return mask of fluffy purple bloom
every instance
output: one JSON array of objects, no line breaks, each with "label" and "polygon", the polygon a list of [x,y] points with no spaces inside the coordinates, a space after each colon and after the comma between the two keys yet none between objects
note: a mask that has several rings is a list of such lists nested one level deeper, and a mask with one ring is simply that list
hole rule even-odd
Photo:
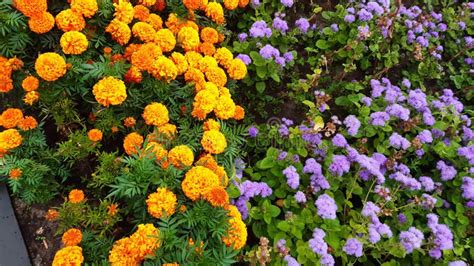
[{"label": "fluffy purple bloom", "polygon": [[437,201],[437,199],[428,194],[424,193],[422,195],[422,199],[421,204],[424,209],[432,209],[434,208]]},{"label": "fluffy purple bloom", "polygon": [[415,89],[417,90],[410,90],[408,96],[408,104],[409,104],[414,108],[419,111],[423,111],[428,105],[426,99],[426,94],[422,91],[419,89]]},{"label": "fluffy purple bloom", "polygon": [[322,189],[329,189],[330,187],[329,183],[328,182],[325,177],[321,174],[314,174],[310,176],[310,183],[312,190],[313,188],[313,193],[315,193],[321,190]]},{"label": "fluffy purple bloom", "polygon": [[370,29],[368,25],[363,25],[365,26],[358,26],[358,37],[360,40],[364,40],[368,38],[370,34]]},{"label": "fluffy purple bloom", "polygon": [[334,23],[335,24],[331,24],[330,27],[333,32],[338,32],[339,30],[339,29],[338,25]]},{"label": "fluffy purple bloom", "polygon": [[434,190],[435,189],[435,185],[433,181],[430,177],[426,176],[421,176],[419,179],[420,182],[422,186],[425,191],[430,192]]},{"label": "fluffy purple bloom", "polygon": [[437,162],[436,169],[438,169],[441,173],[441,178],[443,181],[447,181],[451,180],[455,177],[457,173],[456,169],[452,166],[447,165],[444,161],[441,160]]},{"label": "fluffy purple bloom", "polygon": [[332,161],[331,165],[329,166],[329,170],[331,173],[332,174],[340,177],[341,176],[345,173],[349,172],[350,168],[350,163],[346,156],[342,155],[334,155]]},{"label": "fluffy purple bloom", "polygon": [[402,85],[406,87],[406,88],[410,88],[411,86],[411,84],[409,80],[405,78],[402,80]]},{"label": "fluffy purple bloom", "polygon": [[464,147],[460,147],[458,150],[458,155],[463,157],[467,160],[470,165],[474,165],[474,145],[469,145],[471,146]]},{"label": "fluffy purple bloom", "polygon": [[305,18],[299,18],[299,19],[295,21],[295,26],[303,33],[307,33],[308,30],[310,26],[309,21]]},{"label": "fluffy purple bloom", "polygon": [[248,34],[246,33],[240,33],[238,36],[239,41],[242,42],[246,41],[246,40],[248,36]]},{"label": "fluffy purple bloom", "polygon": [[385,112],[375,112],[371,114],[370,117],[371,118],[370,123],[375,126],[385,126],[386,123],[390,118],[389,114]]},{"label": "fluffy purple bloom", "polygon": [[267,37],[271,37],[272,33],[271,29],[269,28],[268,28],[267,24],[264,20],[260,20],[253,23],[249,31],[250,35],[252,38]]},{"label": "fluffy purple bloom", "polygon": [[241,60],[244,64],[248,66],[250,63],[251,65],[252,60],[251,59],[248,55],[244,54],[240,54],[236,56],[236,58]]},{"label": "fluffy purple bloom", "polygon": [[373,217],[373,216],[377,217],[377,215],[380,211],[380,208],[372,202],[371,201],[367,201],[362,210],[361,214],[366,217]]},{"label": "fluffy purple bloom", "polygon": [[396,217],[398,218],[398,222],[402,224],[406,222],[407,220],[406,216],[402,213],[401,213]]},{"label": "fluffy purple bloom", "polygon": [[350,14],[346,15],[345,14],[344,21],[348,23],[353,23],[355,20],[356,19],[354,15]]},{"label": "fluffy purple bloom", "polygon": [[371,1],[367,3],[367,10],[375,14],[380,16],[381,15],[384,13],[384,9],[376,2],[375,1]]},{"label": "fluffy purple bloom", "polygon": [[402,105],[397,104],[393,104],[389,106],[388,106],[385,111],[392,116],[396,117],[404,121],[407,121],[410,117],[410,110],[401,106]]},{"label": "fluffy purple bloom", "polygon": [[360,9],[362,10],[359,10],[357,14],[360,21],[364,21],[363,22],[371,20],[373,17],[373,15],[365,9]]},{"label": "fluffy purple bloom", "polygon": [[347,142],[343,135],[342,135],[338,133],[338,134],[335,135],[332,140],[333,145],[337,147],[345,147],[347,144]]},{"label": "fluffy purple bloom", "polygon": [[286,255],[284,258],[284,259],[287,263],[287,266],[300,266],[300,265],[297,260],[289,255]]},{"label": "fluffy purple bloom", "polygon": [[300,183],[300,177],[295,167],[291,165],[289,166],[283,170],[283,173],[287,179],[287,183],[289,187],[293,189],[297,189]]},{"label": "fluffy purple bloom", "polygon": [[474,179],[470,177],[465,176],[464,178],[463,176],[463,184],[461,187],[463,199],[464,198],[468,200],[474,200]]},{"label": "fluffy purple bloom", "polygon": [[284,151],[281,151],[278,156],[277,159],[277,160],[281,160],[279,161],[286,159],[288,153]]},{"label": "fluffy purple bloom", "polygon": [[460,21],[459,23],[458,21],[458,25],[460,29],[461,30],[465,30],[466,28],[466,23],[462,21]]},{"label": "fluffy purple bloom", "polygon": [[257,127],[253,126],[252,126],[248,129],[248,133],[250,137],[254,138],[258,135],[259,131]]},{"label": "fluffy purple bloom", "polygon": [[344,244],[343,250],[346,254],[355,256],[356,257],[361,257],[363,254],[363,246],[361,242],[355,238],[351,238],[347,240],[345,246]]},{"label": "fluffy purple bloom", "polygon": [[285,67],[286,66],[286,62],[284,57],[279,56],[275,58],[275,62],[282,67]]},{"label": "fluffy purple bloom", "polygon": [[324,231],[316,227],[313,231],[312,237],[308,242],[310,248],[315,254],[322,255],[327,254],[328,247],[327,244],[324,240],[325,235],[326,235]]},{"label": "fluffy purple bloom", "polygon": [[455,261],[449,262],[448,266],[467,266],[466,262],[458,260],[459,261]]},{"label": "fluffy purple bloom", "polygon": [[301,191],[299,191],[295,193],[295,196],[294,196],[297,203],[305,203],[307,201],[306,198],[305,194]]},{"label": "fluffy purple bloom", "polygon": [[[453,244],[453,235],[451,231],[447,225],[443,224],[437,224],[430,227],[434,237],[433,241],[435,245],[431,250],[436,251],[448,250],[453,249],[454,245]],[[441,252],[435,252],[433,253],[437,255],[432,257],[436,257],[437,259],[441,257]]]},{"label": "fluffy purple bloom", "polygon": [[374,244],[380,241],[381,237],[381,236],[376,229],[376,226],[373,224],[369,224],[368,231],[369,237],[369,241],[373,244]]},{"label": "fluffy purple bloom", "polygon": [[333,198],[326,194],[323,194],[319,196],[315,202],[315,206],[317,207],[317,212],[320,217],[324,219],[336,219],[336,216],[337,206]]},{"label": "fluffy purple bloom", "polygon": [[261,56],[265,59],[269,59],[273,57],[279,57],[280,53],[278,49],[275,48],[269,44],[266,44],[265,46],[261,48],[259,52]]},{"label": "fluffy purple bloom", "polygon": [[292,7],[293,5],[293,0],[280,0],[281,4],[286,7]]},{"label": "fluffy purple bloom", "polygon": [[400,242],[405,249],[407,253],[407,254],[411,254],[414,250],[415,249],[420,248],[424,237],[422,232],[414,227],[410,227],[407,231],[402,231],[399,236]]},{"label": "fluffy purple bloom", "polygon": [[322,175],[322,169],[320,164],[313,158],[310,158],[306,160],[305,165],[303,168],[303,173],[316,174],[320,175],[321,173]]},{"label": "fluffy purple bloom", "polygon": [[287,52],[283,54],[283,56],[286,62],[290,62],[294,60],[294,57],[293,52],[289,51],[291,52]]},{"label": "fluffy purple bloom", "polygon": [[362,101],[363,104],[369,107],[370,107],[372,103],[372,99],[369,97],[363,97],[361,101]]},{"label": "fluffy purple bloom", "polygon": [[283,33],[285,33],[289,30],[287,22],[279,17],[275,17],[273,21],[272,26],[273,28],[282,32]]},{"label": "fluffy purple bloom", "polygon": [[405,150],[409,148],[411,145],[411,143],[406,139],[397,133],[395,132],[389,137],[389,141],[390,145],[391,146],[397,149],[401,149]]},{"label": "fluffy purple bloom", "polygon": [[332,255],[328,254],[325,254],[321,256],[320,262],[322,266],[331,266],[335,265],[335,261]]},{"label": "fluffy purple bloom", "polygon": [[360,121],[353,115],[349,115],[344,119],[343,123],[346,127],[349,135],[352,136],[356,136],[361,125]]},{"label": "fluffy purple bloom", "polygon": [[267,197],[271,195],[272,193],[272,189],[264,182],[254,182],[247,180],[240,184],[239,188],[241,196],[247,200],[259,195],[262,197]]},{"label": "fluffy purple bloom", "polygon": [[433,139],[431,132],[428,130],[424,130],[418,134],[417,137],[420,141],[422,143],[430,143],[434,140]]}]

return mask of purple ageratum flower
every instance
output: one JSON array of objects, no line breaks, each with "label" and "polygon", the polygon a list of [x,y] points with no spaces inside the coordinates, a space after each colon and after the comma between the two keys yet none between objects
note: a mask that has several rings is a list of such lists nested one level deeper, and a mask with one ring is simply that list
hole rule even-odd
[{"label": "purple ageratum flower", "polygon": [[418,36],[416,39],[417,40],[415,41],[423,47],[427,47],[429,46],[429,42],[426,38],[422,36]]},{"label": "purple ageratum flower", "polygon": [[323,194],[319,196],[315,202],[315,206],[317,207],[317,212],[320,217],[324,219],[336,219],[336,216],[337,206],[333,198],[326,194]]},{"label": "purple ageratum flower", "polygon": [[342,155],[334,155],[332,159],[332,162],[330,166],[329,165],[329,170],[333,175],[341,177],[343,174],[349,172],[350,168],[350,163],[346,156]]},{"label": "purple ageratum flower", "polygon": [[406,139],[397,133],[395,132],[389,137],[389,141],[390,145],[391,146],[397,149],[401,149],[405,150],[409,148],[411,145],[411,143]]},{"label": "purple ageratum flower", "polygon": [[426,125],[430,126],[434,125],[435,121],[434,117],[433,116],[429,110],[430,109],[428,109],[423,112],[423,121]]},{"label": "purple ageratum flower", "polygon": [[460,21],[459,23],[458,21],[458,25],[460,29],[461,30],[465,30],[466,28],[466,23],[462,21]]},{"label": "purple ageratum flower", "polygon": [[367,10],[375,14],[380,16],[381,15],[384,13],[384,9],[378,3],[374,1],[371,1],[367,3]]},{"label": "purple ageratum flower", "polygon": [[310,185],[313,191],[314,194],[322,189],[329,189],[330,187],[330,185],[326,179],[322,174],[314,174],[310,176]]},{"label": "purple ageratum flower", "polygon": [[241,196],[241,198],[248,200],[256,196],[267,197],[271,195],[272,193],[272,189],[264,182],[254,182],[247,180],[238,186]]},{"label": "purple ageratum flower", "polygon": [[252,38],[267,37],[271,37],[272,33],[271,29],[269,28],[268,28],[267,24],[264,20],[260,20],[253,23],[249,31],[250,35]]},{"label": "purple ageratum flower", "polygon": [[308,31],[308,30],[310,27],[309,21],[305,18],[299,18],[299,19],[295,21],[295,25],[302,33],[306,34]]},{"label": "purple ageratum flower", "polygon": [[292,126],[294,124],[293,120],[283,117],[282,120],[283,124],[285,124],[287,126]]},{"label": "purple ageratum flower", "polygon": [[289,132],[290,134],[288,127],[286,125],[282,124],[279,128],[278,131],[280,135],[280,136],[285,137],[289,136]]},{"label": "purple ageratum flower", "polygon": [[284,168],[283,173],[287,179],[287,183],[289,187],[293,189],[297,189],[300,183],[300,177],[295,167],[291,165],[285,169]]},{"label": "purple ageratum flower", "polygon": [[370,33],[370,29],[368,25],[363,25],[365,26],[358,26],[358,38],[361,40],[365,40],[369,37]]},{"label": "purple ageratum flower", "polygon": [[372,95],[370,95],[374,98],[377,98],[381,96],[382,94],[386,89],[386,87],[382,85],[380,81],[373,79],[372,80],[371,78],[370,83],[372,90]]},{"label": "purple ageratum flower", "polygon": [[248,64],[249,66],[252,62],[251,58],[248,55],[244,54],[240,54],[236,56],[236,58],[241,60],[244,64],[248,66]]},{"label": "purple ageratum flower", "polygon": [[411,254],[414,250],[415,249],[420,248],[424,237],[422,232],[414,227],[410,227],[407,231],[402,231],[399,236],[400,242],[405,249],[407,253],[407,254]]},{"label": "purple ageratum flower", "polygon": [[373,217],[373,216],[377,217],[377,215],[380,211],[380,208],[372,202],[371,201],[367,201],[362,210],[361,214],[366,217]]},{"label": "purple ageratum flower", "polygon": [[344,20],[346,23],[353,23],[356,19],[354,15],[352,14],[347,14],[349,15],[345,15]]},{"label": "purple ageratum flower", "polygon": [[402,224],[406,222],[407,220],[406,216],[402,213],[401,213],[396,217],[398,218],[398,222]]},{"label": "purple ageratum flower", "polygon": [[348,144],[346,140],[343,135],[342,135],[338,133],[338,134],[335,135],[332,140],[333,145],[337,147],[341,147],[341,148],[346,146]]},{"label": "purple ageratum flower", "polygon": [[409,80],[405,78],[402,80],[402,85],[409,89],[411,86],[411,84]]},{"label": "purple ageratum flower", "polygon": [[306,197],[305,194],[301,191],[299,191],[295,193],[295,196],[294,196],[297,203],[306,203],[307,199],[306,201]]},{"label": "purple ageratum flower", "polygon": [[355,238],[351,238],[347,240],[345,246],[344,244],[343,250],[346,254],[355,256],[356,257],[361,257],[363,254],[363,246],[361,242]]},{"label": "purple ageratum flower", "polygon": [[369,107],[370,107],[372,103],[372,99],[369,97],[363,97],[361,101],[362,101],[363,104]]},{"label": "purple ageratum flower", "polygon": [[251,5],[255,8],[260,6],[261,4],[260,0],[251,0]]},{"label": "purple ageratum flower", "polygon": [[397,104],[393,104],[389,106],[388,106],[385,111],[389,114],[394,117],[396,117],[404,121],[407,121],[410,117],[410,110],[401,106],[402,105]]},{"label": "purple ageratum flower", "polygon": [[279,56],[275,58],[275,62],[282,67],[285,67],[286,66],[286,62],[284,57]]},{"label": "purple ageratum flower", "polygon": [[431,132],[428,130],[424,130],[418,134],[416,138],[418,138],[419,139],[421,143],[432,143],[433,139]]},{"label": "purple ageratum flower", "polygon": [[239,41],[242,42],[246,41],[246,40],[248,36],[248,34],[246,33],[240,33],[238,36]]},{"label": "purple ageratum flower", "polygon": [[348,134],[351,136],[356,136],[361,125],[360,121],[353,115],[349,115],[344,119],[343,123],[347,128]]},{"label": "purple ageratum flower", "polygon": [[303,168],[303,173],[312,174],[316,174],[321,175],[322,173],[322,169],[320,164],[313,158],[310,158],[306,160],[305,165]]},{"label": "purple ageratum flower", "polygon": [[312,237],[308,242],[310,249],[316,254],[321,256],[327,254],[328,250],[328,248],[327,244],[324,240],[325,235],[326,235],[324,231],[316,227],[313,231]]},{"label": "purple ageratum flower", "polygon": [[448,263],[448,266],[468,266],[466,262],[459,260],[457,261],[453,261]]},{"label": "purple ageratum flower", "polygon": [[338,25],[334,23],[335,24],[331,24],[330,27],[333,32],[338,32],[339,30],[339,29]]},{"label": "purple ageratum flower", "polygon": [[419,111],[422,111],[426,109],[428,105],[427,101],[426,100],[426,94],[419,89],[415,89],[417,90],[411,90],[409,91],[408,100],[408,104],[414,108]]},{"label": "purple ageratum flower", "polygon": [[363,22],[371,20],[373,17],[372,13],[368,12],[366,9],[362,9],[360,10],[359,10],[357,14],[360,21],[364,21]]},{"label": "purple ageratum flower", "polygon": [[436,187],[435,188],[435,184],[431,178],[427,176],[421,176],[419,179],[420,182],[422,186],[425,191],[429,192],[433,191]]},{"label": "purple ageratum flower", "polygon": [[374,244],[380,241],[381,237],[381,236],[376,229],[376,226],[373,224],[369,224],[368,230],[369,240],[372,244]]},{"label": "purple ageratum flower", "polygon": [[251,138],[255,138],[258,135],[259,131],[257,127],[253,126],[252,126],[248,129],[248,133]]},{"label": "purple ageratum flower", "polygon": [[452,166],[447,165],[444,161],[441,160],[437,162],[436,169],[438,169],[441,173],[441,178],[443,181],[447,181],[451,180],[455,177],[457,173],[456,169]]},{"label": "purple ageratum flower", "polygon": [[289,51],[290,52],[287,52],[283,54],[283,58],[285,59],[285,62],[290,62],[294,60],[294,57],[293,52]]},{"label": "purple ageratum flower", "polygon": [[279,57],[280,53],[278,49],[275,48],[269,44],[266,44],[265,46],[261,48],[259,52],[261,56],[265,59],[269,59],[273,57]]},{"label": "purple ageratum flower", "polygon": [[441,251],[444,250],[448,250],[453,249],[454,245],[453,244],[453,235],[451,231],[447,225],[443,224],[437,224],[431,227],[430,227],[434,236],[434,240],[433,241],[435,245],[430,251],[430,255],[431,255],[431,251],[433,251],[433,257],[437,259],[438,259],[442,256]]},{"label": "purple ageratum flower", "polygon": [[287,266],[300,266],[300,265],[297,260],[289,255],[286,255],[284,258],[284,259],[287,263]]},{"label": "purple ageratum flower", "polygon": [[432,209],[434,208],[437,201],[437,199],[428,194],[424,193],[423,195],[422,193],[422,199],[421,204],[424,209]]},{"label": "purple ageratum flower", "polygon": [[474,200],[474,179],[470,177],[466,176],[464,177],[463,178],[463,184],[461,187],[463,199],[464,198],[468,200]]},{"label": "purple ageratum flower", "polygon": [[371,114],[370,117],[371,118],[370,123],[375,126],[385,126],[386,122],[390,119],[390,115],[388,113],[384,112],[375,112]]},{"label": "purple ageratum flower", "polygon": [[287,22],[279,17],[275,17],[273,21],[272,26],[274,29],[278,30],[283,33],[283,34],[287,32],[289,28]]},{"label": "purple ageratum flower", "polygon": [[286,7],[292,7],[293,5],[293,0],[280,0],[281,4]]},{"label": "purple ageratum flower", "polygon": [[335,261],[332,255],[328,254],[325,254],[321,256],[320,263],[323,266],[331,266],[335,265]]},{"label": "purple ageratum flower", "polygon": [[277,159],[277,160],[281,160],[279,161],[286,159],[286,158],[288,154],[287,152],[283,151],[281,151],[278,156]]}]

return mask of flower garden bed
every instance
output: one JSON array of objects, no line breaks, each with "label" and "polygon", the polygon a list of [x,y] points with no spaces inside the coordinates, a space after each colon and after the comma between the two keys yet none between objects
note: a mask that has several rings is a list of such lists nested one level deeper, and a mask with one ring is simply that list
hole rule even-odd
[{"label": "flower garden bed", "polygon": [[11,0],[0,2],[0,182],[8,184],[33,265],[375,265],[467,265],[474,260],[474,134],[472,125],[474,98],[474,3],[447,1],[412,1],[384,0],[343,2],[278,0],[136,0],[73,0],[69,1]]}]

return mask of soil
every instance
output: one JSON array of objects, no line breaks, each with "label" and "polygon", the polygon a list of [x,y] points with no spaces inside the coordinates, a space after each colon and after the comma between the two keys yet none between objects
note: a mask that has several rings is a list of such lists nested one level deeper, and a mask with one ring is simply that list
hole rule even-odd
[{"label": "soil", "polygon": [[[61,247],[61,237],[55,235],[58,223],[46,221],[45,216],[49,207],[48,205],[34,204],[29,206],[18,198],[12,198],[12,201],[17,219],[19,223],[25,243],[26,244],[32,265],[36,266],[51,265],[56,251]],[[54,200],[50,203],[53,207],[59,204],[59,200]]]}]

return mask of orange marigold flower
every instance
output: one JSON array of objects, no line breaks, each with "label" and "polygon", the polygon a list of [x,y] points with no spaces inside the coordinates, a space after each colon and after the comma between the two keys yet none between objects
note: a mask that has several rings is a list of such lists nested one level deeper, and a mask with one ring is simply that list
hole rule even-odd
[{"label": "orange marigold flower", "polygon": [[209,67],[205,73],[205,75],[208,81],[211,82],[215,83],[218,86],[225,86],[227,82],[227,77],[223,69],[222,69],[218,67]]},{"label": "orange marigold flower", "polygon": [[222,96],[220,97],[219,97],[216,105],[214,109],[214,112],[218,118],[222,119],[226,119],[233,118],[235,114],[236,109],[236,105],[235,104],[231,98],[227,96]]},{"label": "orange marigold flower", "polygon": [[62,235],[62,241],[65,246],[75,246],[79,244],[82,240],[82,233],[79,229],[73,228],[68,230]]},{"label": "orange marigold flower", "polygon": [[129,127],[130,128],[134,127],[136,123],[136,119],[132,117],[128,117],[124,119],[123,123],[125,127]]},{"label": "orange marigold flower", "polygon": [[30,116],[25,116],[24,118],[18,125],[19,128],[24,131],[30,130],[35,128],[38,126],[38,122],[37,121],[34,117]]},{"label": "orange marigold flower", "polygon": [[134,8],[134,18],[138,19],[138,20],[143,22],[147,21],[150,15],[150,11],[148,8],[143,5],[136,5]]},{"label": "orange marigold flower", "polygon": [[88,131],[88,135],[87,133],[89,139],[94,142],[98,142],[102,140],[103,134],[99,129],[92,129]]},{"label": "orange marigold flower", "polygon": [[82,252],[82,248],[77,246],[68,246],[63,248],[56,252],[56,253],[53,260],[52,266],[66,266],[64,265],[73,266],[79,266],[83,264],[84,258]]},{"label": "orange marigold flower", "polygon": [[128,43],[131,37],[131,31],[128,25],[125,23],[117,19],[113,19],[107,27],[105,31],[111,34],[113,40],[122,45],[124,45]]},{"label": "orange marigold flower", "polygon": [[159,15],[152,13],[152,15],[151,13],[146,21],[148,23],[153,27],[155,31],[159,31],[163,27],[163,23],[162,19]]},{"label": "orange marigold flower", "polygon": [[233,118],[237,120],[242,120],[245,116],[245,112],[244,108],[238,105],[236,105],[235,112]]},{"label": "orange marigold flower", "polygon": [[186,8],[193,11],[202,8],[203,4],[203,0],[183,0],[183,3]]},{"label": "orange marigold flower", "polygon": [[204,84],[205,83],[205,79],[204,75],[199,69],[195,68],[189,67],[187,71],[185,73],[185,81],[188,82],[194,82],[195,84],[200,83]]},{"label": "orange marigold flower", "polygon": [[35,65],[35,69],[38,75],[43,79],[47,81],[54,81],[58,79],[63,76],[66,72],[66,63],[63,57],[56,53],[52,52],[47,52],[49,53],[44,53],[39,56],[36,60]]},{"label": "orange marigold flower", "polygon": [[29,0],[14,0],[13,3],[15,8],[19,11],[24,15],[28,17],[30,17],[43,13],[47,11],[47,0],[37,0],[33,1]]},{"label": "orange marigold flower", "polygon": [[184,145],[180,145],[171,149],[168,154],[168,158],[169,162],[175,166],[176,168],[181,169],[181,168],[191,166],[194,161],[194,156],[193,152],[188,146]]},{"label": "orange marigold flower", "polygon": [[224,0],[224,5],[227,10],[233,10],[237,8],[239,4],[239,0]]},{"label": "orange marigold flower", "polygon": [[140,70],[144,70],[149,71],[152,69],[152,65],[154,61],[155,60],[160,56],[162,55],[162,51],[161,49],[157,44],[153,43],[147,43],[143,45],[137,50],[137,51],[133,53],[131,59],[132,65],[136,67]]},{"label": "orange marigold flower", "polygon": [[68,196],[70,202],[73,203],[79,203],[83,201],[84,201],[85,197],[84,192],[82,190],[76,189],[72,189],[74,190],[71,190]]},{"label": "orange marigold flower", "polygon": [[154,6],[155,9],[160,12],[163,11],[166,7],[166,0],[156,0],[156,2]]},{"label": "orange marigold flower", "polygon": [[208,119],[205,123],[204,121],[203,127],[204,131],[213,130],[220,130],[220,125],[216,120],[212,119]]},{"label": "orange marigold flower", "polygon": [[168,139],[173,139],[177,132],[177,129],[175,125],[168,123],[158,127],[158,133],[162,134],[160,135]]},{"label": "orange marigold flower", "polygon": [[83,33],[76,31],[70,31],[63,34],[60,39],[60,44],[64,53],[67,54],[79,55],[86,51],[88,47],[88,41],[86,37]]},{"label": "orange marigold flower", "polygon": [[213,44],[206,42],[204,42],[199,45],[199,51],[202,53],[207,56],[213,56],[215,54],[216,50],[216,49]]},{"label": "orange marigold flower", "polygon": [[224,168],[223,167],[218,165],[214,158],[211,154],[207,154],[198,159],[199,160],[194,164],[197,165],[203,166],[211,170],[219,177],[221,186],[226,187],[228,184],[228,177],[226,172]]},{"label": "orange marigold flower", "polygon": [[240,8],[244,8],[248,5],[249,1],[250,0],[239,0],[239,6]]},{"label": "orange marigold flower", "polygon": [[142,115],[147,125],[161,126],[169,122],[168,110],[164,104],[153,102],[145,107],[144,111]]},{"label": "orange marigold flower", "polygon": [[149,24],[145,22],[138,22],[133,25],[132,30],[133,35],[139,39],[144,42],[152,42],[155,38],[156,32],[153,27]]},{"label": "orange marigold flower", "polygon": [[39,80],[35,77],[30,75],[23,79],[22,84],[22,88],[26,91],[28,92],[37,90],[39,86]]},{"label": "orange marigold flower", "polygon": [[[214,55],[214,57],[220,65],[227,69],[228,68],[229,68],[232,62],[233,58],[232,52],[228,49],[224,47],[222,47],[217,49]],[[239,61],[243,63],[240,59]]]},{"label": "orange marigold flower", "polygon": [[117,126],[112,126],[111,128],[111,132],[114,133],[118,132],[119,130]]},{"label": "orange marigold flower", "polygon": [[124,23],[127,24],[131,23],[133,19],[134,15],[134,9],[132,4],[127,1],[119,1],[119,3],[114,3],[115,11],[114,15],[115,19]]},{"label": "orange marigold flower", "polygon": [[0,120],[0,126],[2,126],[7,129],[16,127],[24,118],[23,117],[23,111],[17,108],[9,108],[5,110],[1,113]]},{"label": "orange marigold flower", "polygon": [[223,236],[222,240],[223,240],[224,244],[229,247],[232,246],[236,250],[240,249],[245,246],[245,244],[247,240],[247,229],[245,223],[241,220],[243,219],[234,218],[230,218],[229,221],[229,226],[230,224],[229,230],[227,236]]},{"label": "orange marigold flower", "polygon": [[104,54],[111,54],[112,52],[112,48],[107,46],[106,48],[105,46],[103,50]]},{"label": "orange marigold flower", "polygon": [[72,0],[71,3],[71,8],[72,10],[81,14],[86,18],[90,18],[95,15],[98,10],[98,5],[96,0]]},{"label": "orange marigold flower", "polygon": [[138,2],[143,5],[146,6],[151,6],[155,5],[156,1],[157,0],[139,0]]},{"label": "orange marigold flower", "polygon": [[86,24],[82,14],[76,12],[71,9],[67,9],[60,12],[60,13],[56,15],[56,23],[59,29],[65,32],[70,31],[79,31],[83,30]]},{"label": "orange marigold flower", "polygon": [[139,260],[138,256],[137,251],[133,250],[134,246],[130,238],[126,237],[119,240],[115,242],[112,248],[109,253],[109,257],[108,257],[110,265],[115,266],[135,266],[139,265],[141,261]]},{"label": "orange marigold flower", "polygon": [[220,132],[216,130],[208,130],[210,131],[205,131],[201,140],[201,144],[206,152],[213,154],[219,154],[223,152],[226,148],[227,146],[227,142],[225,136]]},{"label": "orange marigold flower", "polygon": [[178,75],[182,75],[183,74],[187,71],[188,67],[188,63],[184,55],[178,52],[173,52],[170,57],[170,58],[175,64],[178,70]]},{"label": "orange marigold flower", "polygon": [[211,188],[205,196],[205,198],[212,206],[217,207],[223,207],[229,204],[229,197],[227,191],[221,186]]},{"label": "orange marigold flower", "polygon": [[30,91],[24,96],[23,101],[24,103],[28,105],[32,105],[37,101],[38,101],[40,94],[36,91]]},{"label": "orange marigold flower", "polygon": [[138,67],[132,65],[127,72],[124,77],[124,80],[129,83],[139,83],[141,82],[143,77],[142,74],[142,73]]},{"label": "orange marigold flower", "polygon": [[155,39],[155,43],[157,43],[164,52],[169,52],[173,50],[176,44],[176,40],[174,35],[173,32],[168,29],[160,29],[156,34]]},{"label": "orange marigold flower", "polygon": [[1,132],[0,133],[0,152],[1,150],[3,154],[4,153],[9,150],[16,148],[21,145],[22,141],[22,137],[18,130],[14,129],[8,129]]},{"label": "orange marigold flower", "polygon": [[184,193],[187,197],[194,201],[204,196],[213,188],[219,186],[219,181],[218,176],[209,169],[201,166],[195,166],[188,171],[185,175],[184,181],[183,179],[181,186]]},{"label": "orange marigold flower", "polygon": [[207,42],[212,44],[216,44],[218,41],[218,33],[214,28],[208,27],[206,27],[202,29],[200,33],[200,36],[203,42]]},{"label": "orange marigold flower", "polygon": [[151,75],[155,78],[166,82],[170,82],[176,78],[178,73],[178,69],[172,60],[164,56],[159,56],[153,63],[150,70]]},{"label": "orange marigold flower", "polygon": [[53,28],[55,24],[55,20],[52,14],[48,12],[42,12],[44,13],[39,13],[29,18],[28,23],[28,25],[31,31],[36,33],[39,34],[43,34],[48,32]]},{"label": "orange marigold flower", "polygon": [[190,27],[183,27],[179,32],[177,37],[178,41],[185,51],[195,50],[198,46],[199,46],[200,42],[198,31]]},{"label": "orange marigold flower", "polygon": [[177,203],[177,199],[175,194],[169,190],[165,188],[158,188],[156,192],[150,194],[146,200],[148,213],[155,218],[159,219],[164,216],[168,217],[175,213]]},{"label": "orange marigold flower", "polygon": [[138,49],[144,44],[134,44],[132,43],[126,47],[124,52],[123,57],[130,62],[131,62],[131,56],[132,56],[134,52],[138,51]]},{"label": "orange marigold flower", "polygon": [[230,61],[230,64],[227,70],[229,77],[235,80],[240,80],[244,78],[247,74],[247,68],[244,62],[239,59],[234,59]]},{"label": "orange marigold flower", "polygon": [[14,168],[9,171],[9,178],[14,180],[18,180],[21,176],[23,172],[22,171],[20,168]]},{"label": "orange marigold flower", "polygon": [[59,216],[59,212],[56,210],[52,209],[48,209],[48,210],[45,216],[45,219],[49,221],[53,221],[57,219]]},{"label": "orange marigold flower", "polygon": [[208,17],[212,20],[218,24],[223,24],[225,21],[224,16],[224,12],[221,4],[216,2],[211,2],[209,3],[208,3],[205,9],[206,15]]},{"label": "orange marigold flower", "polygon": [[93,93],[97,102],[106,107],[110,105],[118,105],[122,103],[127,97],[126,89],[125,85],[123,81],[112,77],[105,77],[96,83],[93,88]]},{"label": "orange marigold flower", "polygon": [[11,79],[11,75],[13,70],[12,67],[7,58],[0,56],[0,93],[5,93],[13,89],[13,80]]},{"label": "orange marigold flower", "polygon": [[168,154],[168,151],[160,144],[156,142],[149,142],[147,145],[146,150],[154,154],[157,163],[163,166],[163,164]]},{"label": "orange marigold flower", "polygon": [[182,213],[184,213],[187,209],[188,208],[184,205],[181,205],[179,208],[179,212]]},{"label": "orange marigold flower", "polygon": [[118,212],[118,204],[115,203],[111,203],[111,204],[107,206],[107,213],[111,216],[115,216]]},{"label": "orange marigold flower", "polygon": [[141,149],[141,147],[143,143],[143,137],[139,134],[135,132],[132,132],[125,137],[123,146],[126,153],[129,155],[137,153],[137,149]]}]

